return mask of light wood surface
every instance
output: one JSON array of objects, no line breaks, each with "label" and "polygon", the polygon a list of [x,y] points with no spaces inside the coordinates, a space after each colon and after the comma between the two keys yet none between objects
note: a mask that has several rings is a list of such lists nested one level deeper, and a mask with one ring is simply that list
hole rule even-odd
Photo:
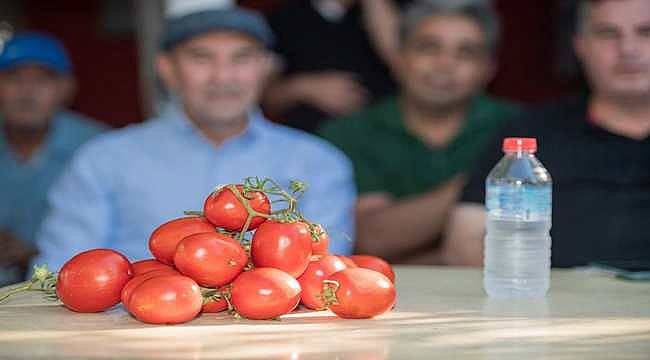
[{"label": "light wood surface", "polygon": [[480,270],[436,267],[396,267],[398,302],[393,312],[372,320],[342,320],[327,312],[305,312],[287,315],[276,321],[233,320],[226,314],[204,315],[187,324],[172,326],[154,326],[141,323],[131,317],[119,306],[100,314],[78,314],[42,299],[39,293],[24,294],[0,304],[0,358],[162,358],[185,359],[215,358],[230,359],[430,359],[434,358],[455,359],[650,359],[650,283],[626,282],[597,274],[574,271],[553,271],[550,295],[546,299],[512,301],[488,299],[482,291],[482,274]]}]

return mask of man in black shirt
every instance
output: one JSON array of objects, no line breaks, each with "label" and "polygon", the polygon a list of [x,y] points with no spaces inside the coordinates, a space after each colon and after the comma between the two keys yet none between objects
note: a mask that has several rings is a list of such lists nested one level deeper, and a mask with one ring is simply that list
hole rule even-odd
[{"label": "man in black shirt", "polygon": [[348,115],[359,110],[365,105],[395,91],[395,84],[391,75],[391,64],[394,60],[397,44],[398,14],[397,5],[408,1],[404,0],[294,0],[272,13],[269,22],[276,37],[276,50],[281,57],[283,64],[282,74],[271,83],[264,100],[265,108],[278,116],[279,120],[288,125],[313,132],[325,119]]},{"label": "man in black shirt", "polygon": [[543,107],[506,126],[471,177],[459,205],[453,210],[443,245],[432,262],[460,265],[481,265],[483,255],[485,178],[502,155],[500,144],[504,136],[537,137],[539,146],[537,156],[553,177],[552,265],[558,267],[578,266],[601,260],[650,259],[650,0],[602,0],[598,1],[581,1],[577,29],[574,39],[575,49],[584,66],[592,91],[589,97],[569,100]]}]

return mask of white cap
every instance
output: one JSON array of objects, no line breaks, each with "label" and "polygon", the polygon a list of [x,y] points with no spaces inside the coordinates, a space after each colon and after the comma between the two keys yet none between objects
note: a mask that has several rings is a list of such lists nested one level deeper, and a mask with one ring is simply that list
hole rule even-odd
[{"label": "white cap", "polygon": [[170,18],[180,17],[187,14],[207,10],[212,10],[229,8],[234,6],[234,0],[166,0],[165,7],[165,17]]}]

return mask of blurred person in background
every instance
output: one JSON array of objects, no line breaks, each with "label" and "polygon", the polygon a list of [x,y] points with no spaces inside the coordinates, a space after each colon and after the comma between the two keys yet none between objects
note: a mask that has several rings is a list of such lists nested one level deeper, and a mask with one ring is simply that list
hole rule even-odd
[{"label": "blurred person in background", "polygon": [[280,56],[283,67],[281,74],[272,81],[265,97],[265,109],[274,114],[285,124],[312,132],[324,121],[336,117],[346,116],[383,97],[394,93],[395,85],[391,72],[395,61],[398,29],[398,12],[394,0],[313,0],[309,1],[291,1],[271,14],[270,23],[277,37],[276,49]]},{"label": "blurred person in background", "polygon": [[593,261],[650,259],[650,125],[650,0],[584,0],[579,2],[578,17],[573,41],[575,50],[582,64],[591,88],[590,95],[570,98],[541,107],[509,123],[485,151],[485,155],[472,175],[460,203],[453,211],[441,252],[445,264],[482,266],[483,254],[485,180],[490,170],[502,156],[501,142],[504,137],[533,137],[538,139],[537,157],[549,171],[553,180],[552,237],[552,267],[569,267],[586,265]]},{"label": "blurred person in background", "polygon": [[357,251],[384,257],[394,262],[416,263],[426,259],[437,250],[440,232],[463,186],[463,178],[486,145],[506,120],[517,113],[517,106],[483,95],[486,85],[494,77],[496,66],[496,51],[499,35],[499,22],[488,0],[419,0],[410,5],[404,15],[399,46],[398,70],[401,87],[399,94],[348,118],[327,124],[320,132],[322,136],[341,148],[353,161],[359,196],[357,207]]},{"label": "blurred person in background", "polygon": [[71,64],[66,51],[58,40],[48,35],[32,32],[18,33],[7,41],[0,53],[0,174],[0,249],[0,285],[21,279],[24,269],[36,251],[35,235],[47,211],[46,193],[78,148],[89,139],[103,130],[103,126],[81,115],[64,109],[73,96],[75,88]]},{"label": "blurred person in background", "polygon": [[159,117],[94,139],[79,152],[66,172],[51,191],[49,198],[51,210],[38,237],[39,255],[33,263],[46,263],[55,271],[76,252],[101,247],[116,249],[132,260],[150,258],[148,239],[154,229],[165,222],[183,216],[183,210],[201,210],[205,199],[218,184],[239,183],[248,176],[271,177],[286,187],[292,179],[305,181],[310,187],[300,203],[300,209],[307,218],[324,225],[330,236],[330,252],[349,254],[353,245],[349,237],[353,230],[352,216],[355,194],[351,165],[340,151],[315,136],[269,122],[257,107],[259,96],[274,66],[270,51],[273,35],[265,20],[256,12],[236,7],[221,9],[203,7],[166,19],[157,64],[158,73],[173,97]]}]

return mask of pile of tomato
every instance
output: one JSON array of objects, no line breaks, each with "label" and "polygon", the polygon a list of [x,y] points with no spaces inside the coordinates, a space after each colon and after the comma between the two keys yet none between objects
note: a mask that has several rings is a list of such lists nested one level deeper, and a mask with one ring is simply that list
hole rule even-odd
[{"label": "pile of tomato", "polygon": [[[328,310],[343,318],[370,318],[389,311],[395,303],[394,273],[387,262],[377,257],[365,255],[339,256],[328,253],[329,237],[321,225],[310,222],[297,211],[297,200],[304,191],[304,185],[298,182],[292,183],[288,192],[269,179],[247,178],[243,183],[221,186],[206,197],[202,212],[172,220],[159,226],[150,236],[148,244],[153,258],[130,263],[126,257],[114,250],[94,249],[77,254],[64,265],[54,280],[53,274],[37,270],[33,281],[49,287],[66,307],[76,312],[98,312],[106,310],[121,302],[124,308],[140,321],[156,324],[172,324],[190,321],[201,314],[227,311],[236,317],[252,319],[275,319],[296,309],[300,303],[309,310]],[[287,203],[286,208],[272,211],[272,200]]]}]

